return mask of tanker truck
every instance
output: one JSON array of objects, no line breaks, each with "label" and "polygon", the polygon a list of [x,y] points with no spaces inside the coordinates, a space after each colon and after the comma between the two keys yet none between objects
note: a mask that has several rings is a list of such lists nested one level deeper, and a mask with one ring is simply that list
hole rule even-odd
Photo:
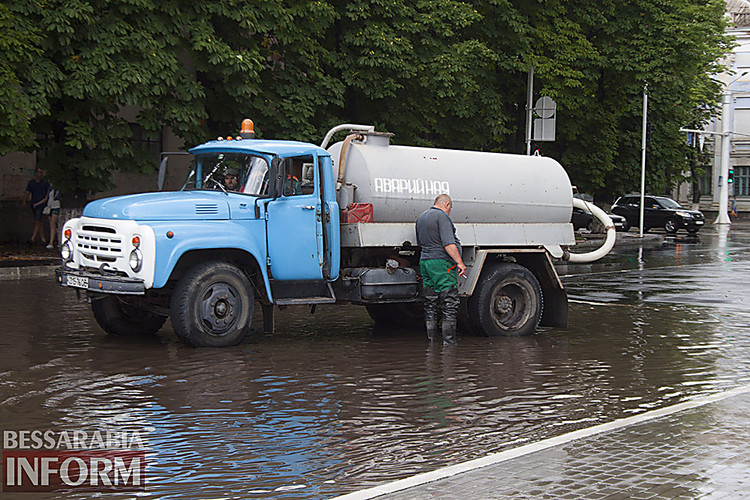
[{"label": "tanker truck", "polygon": [[[175,334],[188,345],[222,347],[238,344],[250,333],[257,304],[262,308],[262,330],[274,331],[274,315],[281,306],[345,303],[363,305],[376,323],[422,323],[418,248],[414,221],[442,192],[450,195],[455,203],[452,214],[468,272],[460,279],[461,321],[466,330],[490,336],[519,336],[534,333],[538,326],[567,327],[567,296],[553,263],[557,261],[587,262],[603,257],[614,244],[615,230],[605,213],[589,205],[607,228],[607,239],[600,249],[580,255],[568,251],[575,242],[570,214],[575,201],[565,169],[552,158],[469,151],[390,145],[391,134],[378,132],[371,126],[346,124],[331,129],[320,146],[302,142],[255,139],[251,120],[244,120],[241,135],[214,140],[190,149],[194,164],[181,191],[133,194],[91,201],[80,216],[65,223],[61,247],[62,266],[56,270],[57,281],[89,299],[95,320],[105,332],[115,335],[154,334],[170,317]],[[327,147],[334,133],[349,130],[344,140]],[[239,178],[239,183],[229,182],[231,174]]]}]

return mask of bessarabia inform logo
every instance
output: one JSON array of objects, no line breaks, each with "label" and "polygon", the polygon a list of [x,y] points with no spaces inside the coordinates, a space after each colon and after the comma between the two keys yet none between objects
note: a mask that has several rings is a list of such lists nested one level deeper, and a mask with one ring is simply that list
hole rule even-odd
[{"label": "bessarabia inform logo", "polygon": [[111,430],[87,432],[82,430],[63,431],[19,430],[4,430],[2,442],[2,492],[29,492],[68,489],[95,491],[136,491],[145,489],[145,447],[139,431],[121,430]]}]

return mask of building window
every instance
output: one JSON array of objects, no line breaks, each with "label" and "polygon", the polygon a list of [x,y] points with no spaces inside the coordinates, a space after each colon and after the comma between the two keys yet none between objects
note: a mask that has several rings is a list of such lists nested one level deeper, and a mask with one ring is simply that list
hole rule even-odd
[{"label": "building window", "polygon": [[161,134],[158,132],[150,136],[138,123],[130,123],[130,125],[132,136],[130,141],[133,149],[137,151],[142,151],[148,153],[158,160],[162,151],[161,138]]},{"label": "building window", "polygon": [[744,196],[750,196],[750,166],[736,166],[734,169],[734,194],[739,197]]},{"label": "building window", "polygon": [[702,166],[703,173],[697,177],[698,185],[702,196],[707,195],[712,195],[713,190],[712,167],[710,166]]}]

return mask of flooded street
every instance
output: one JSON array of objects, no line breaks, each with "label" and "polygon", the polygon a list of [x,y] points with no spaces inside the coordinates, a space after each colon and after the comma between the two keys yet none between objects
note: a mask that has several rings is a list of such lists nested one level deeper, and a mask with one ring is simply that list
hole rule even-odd
[{"label": "flooded street", "polygon": [[[4,430],[103,430],[109,428],[139,430],[146,440],[148,485],[141,496],[159,498],[327,498],[671,404],[750,382],[750,229],[721,230],[709,225],[696,239],[670,238],[662,245],[621,247],[597,264],[559,267],[570,301],[569,329],[544,329],[530,338],[460,337],[457,348],[428,347],[422,331],[378,329],[360,306],[320,307],[312,317],[308,308],[289,308],[277,314],[277,334],[259,335],[232,349],[193,349],[178,342],[169,323],[152,338],[113,338],[101,332],[88,306],[50,278],[0,282],[2,336],[0,340],[0,426]],[[70,493],[49,493],[46,498],[70,498]]]}]

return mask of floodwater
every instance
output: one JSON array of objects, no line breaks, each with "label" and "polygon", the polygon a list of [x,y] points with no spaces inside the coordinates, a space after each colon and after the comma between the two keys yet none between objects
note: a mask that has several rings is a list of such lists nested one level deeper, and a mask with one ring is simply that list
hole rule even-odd
[{"label": "floodwater", "polygon": [[[169,323],[153,338],[115,338],[106,336],[95,323],[87,305],[49,279],[0,282],[2,336],[0,340],[0,430],[137,430],[146,441],[148,486],[139,496],[158,498],[327,498],[517,446],[750,382],[750,315],[746,297],[750,296],[750,231],[706,228],[697,239],[671,238],[660,246],[620,248],[600,263],[560,268],[571,301],[569,329],[547,329],[526,338],[461,337],[457,348],[428,347],[421,331],[376,329],[362,307],[320,307],[312,317],[307,308],[288,308],[277,315],[278,334],[258,335],[233,349],[192,349],[177,342]],[[48,498],[90,497],[86,494],[46,493]]]}]

